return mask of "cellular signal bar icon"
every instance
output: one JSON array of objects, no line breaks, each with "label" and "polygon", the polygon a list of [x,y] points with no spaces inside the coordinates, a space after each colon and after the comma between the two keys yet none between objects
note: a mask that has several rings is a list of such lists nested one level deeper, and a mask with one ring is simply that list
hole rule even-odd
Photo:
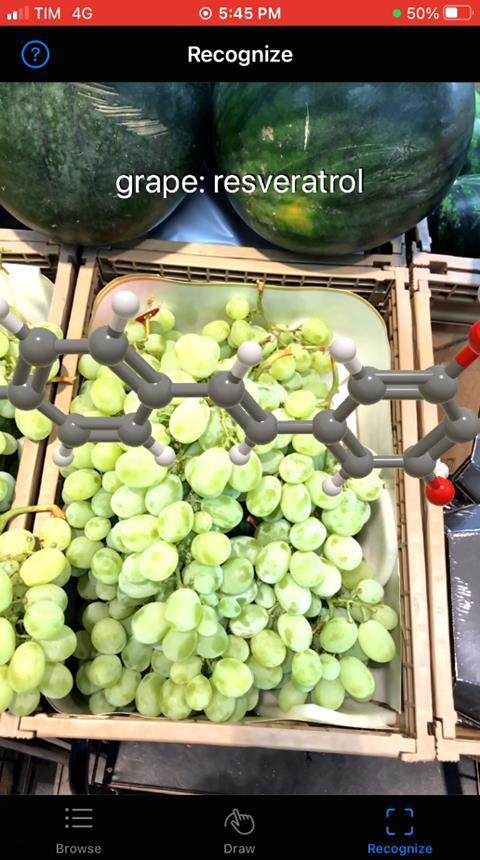
[{"label": "cellular signal bar icon", "polygon": [[26,6],[21,9],[12,11],[13,12],[8,12],[6,16],[8,20],[29,20],[29,8],[30,7]]}]

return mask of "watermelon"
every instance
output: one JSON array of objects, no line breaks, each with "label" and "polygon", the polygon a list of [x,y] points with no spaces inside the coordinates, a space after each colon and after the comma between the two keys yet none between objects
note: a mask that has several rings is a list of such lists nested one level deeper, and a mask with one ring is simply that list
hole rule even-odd
[{"label": "watermelon", "polygon": [[449,192],[438,207],[431,215],[428,220],[432,241],[432,250],[436,253],[450,254],[462,256],[468,256],[480,258],[480,175],[463,175],[456,180]]},{"label": "watermelon", "polygon": [[461,172],[463,174],[480,174],[480,91],[477,89],[476,96],[476,113],[473,132],[465,163]]},{"label": "watermelon", "polygon": [[159,194],[147,193],[144,186],[128,199],[118,198],[116,183],[119,175],[198,174],[209,104],[208,88],[202,84],[170,83],[22,83],[0,83],[0,203],[21,222],[61,241],[89,245],[126,241],[142,235],[167,216],[183,198],[181,192],[165,198]]},{"label": "watermelon", "polygon": [[379,246],[410,228],[425,216],[445,195],[463,164],[472,132],[474,113],[474,83],[278,83],[220,83],[214,89],[215,146],[221,174],[266,176],[282,174],[317,175],[323,169],[328,176],[351,174],[363,167],[364,192],[343,193],[337,188],[331,193],[305,193],[302,189],[283,193],[270,187],[266,193],[257,186],[253,192],[230,193],[231,203],[248,225],[268,241],[294,251],[315,255],[344,254]]}]

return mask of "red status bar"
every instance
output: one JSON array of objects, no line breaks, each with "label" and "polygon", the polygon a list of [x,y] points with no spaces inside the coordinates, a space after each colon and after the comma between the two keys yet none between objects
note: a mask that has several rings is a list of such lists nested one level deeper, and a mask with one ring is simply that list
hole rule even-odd
[{"label": "red status bar", "polygon": [[428,2],[415,4],[407,0],[369,0],[363,5],[356,0],[313,4],[311,0],[285,0],[281,2],[240,4],[234,0],[213,3],[206,0],[164,3],[159,4],[158,0],[138,0],[131,4],[120,5],[112,0],[87,0],[83,3],[64,2],[47,5],[19,5],[13,0],[9,3],[2,3],[0,9],[0,24],[14,26],[241,26],[474,26],[480,21],[480,0],[475,0],[469,5]]}]

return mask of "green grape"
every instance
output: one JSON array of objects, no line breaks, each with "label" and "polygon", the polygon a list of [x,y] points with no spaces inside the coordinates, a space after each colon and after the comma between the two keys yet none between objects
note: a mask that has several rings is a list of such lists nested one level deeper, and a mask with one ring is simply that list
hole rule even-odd
[{"label": "green grape", "polygon": [[241,296],[235,296],[228,300],[225,310],[228,317],[233,320],[244,320],[250,315],[250,306],[248,300]]},{"label": "green grape", "polygon": [[205,400],[194,398],[184,400],[175,408],[170,418],[169,425],[169,430],[173,438],[183,444],[189,444],[199,439],[206,430],[209,420],[209,407]]},{"label": "green grape", "polygon": [[357,567],[350,571],[342,571],[342,583],[345,588],[352,591],[355,590],[360,582],[365,579],[373,579],[375,578],[373,570],[365,560],[362,560]]},{"label": "green grape", "polygon": [[200,639],[195,631],[190,631],[186,632],[175,630],[168,630],[162,642],[163,652],[166,658],[172,662],[178,662],[189,658],[194,653],[196,648],[200,656],[206,656],[197,648],[197,644]]},{"label": "green grape", "polygon": [[[98,541],[92,541],[82,535],[81,537],[74,537],[66,551],[67,558],[71,565],[77,568],[84,569],[90,569],[93,557],[98,551],[103,549],[103,544]],[[44,552],[52,552],[55,550],[46,550]],[[40,554],[36,553],[35,558]]]},{"label": "green grape", "polygon": [[365,502],[373,502],[379,498],[384,488],[384,483],[377,472],[374,471],[369,475],[363,478],[358,479],[349,479],[347,485],[355,494],[358,499]]},{"label": "green grape", "polygon": [[385,604],[378,604],[373,607],[373,618],[379,623],[388,631],[390,631],[396,628],[399,622],[398,614],[396,612],[393,608]]},{"label": "green grape", "polygon": [[[247,712],[253,711],[257,706],[259,698],[259,690],[255,687],[251,687],[246,696],[246,708]],[[272,671],[277,671],[275,670],[269,670]]]},{"label": "green grape", "polygon": [[48,698],[56,700],[66,697],[71,691],[73,687],[74,680],[72,675],[68,668],[61,663],[47,663],[40,687],[41,694]]},{"label": "green grape", "polygon": [[101,654],[117,654],[121,652],[125,646],[127,641],[127,637],[124,629],[118,620],[109,617],[105,617],[94,624],[90,634],[93,647]]},{"label": "green grape", "polygon": [[297,434],[292,437],[292,446],[297,453],[312,458],[322,457],[325,453],[326,449],[324,444],[315,439],[314,435],[306,434]]},{"label": "green grape", "polygon": [[220,357],[220,351],[218,343],[212,338],[202,336],[195,334],[182,335],[175,343],[175,354],[180,368],[196,379],[203,379],[209,377],[215,370]]},{"label": "green grape", "polygon": [[87,469],[93,469],[92,458],[92,454],[94,447],[94,443],[88,442],[74,449],[73,454],[73,461],[72,465],[74,470]]},{"label": "green grape", "polygon": [[90,634],[94,625],[100,620],[109,616],[109,614],[107,605],[101,602],[94,602],[87,605],[83,611],[81,620],[83,628]]},{"label": "green grape", "polygon": [[120,533],[121,541],[127,552],[142,552],[159,538],[157,518],[147,514],[132,517],[127,520],[122,520],[120,524]]},{"label": "green grape", "polygon": [[232,487],[240,492],[248,492],[256,488],[262,479],[262,464],[257,454],[252,450],[249,460],[245,465],[241,466],[234,465],[229,479],[229,483]]},{"label": "green grape", "polygon": [[77,671],[75,678],[75,687],[85,696],[89,696],[98,691],[98,687],[89,680],[88,671],[91,664],[92,663],[88,662],[82,664]]},{"label": "green grape", "polygon": [[93,651],[90,636],[88,632],[84,630],[80,630],[76,632],[76,635],[77,644],[73,655],[81,662],[86,661],[90,659]]},{"label": "green grape", "polygon": [[343,656],[340,661],[340,680],[347,693],[353,698],[358,701],[365,702],[372,699],[375,691],[375,681],[373,675],[365,664],[360,660],[353,656]]},{"label": "green grape", "polygon": [[213,499],[207,499],[202,501],[202,510],[209,514],[214,525],[223,531],[227,532],[233,530],[242,520],[244,512],[242,506],[232,497],[225,495],[221,495],[217,498]]},{"label": "green grape", "polygon": [[162,481],[147,489],[145,497],[145,506],[150,515],[158,516],[164,507],[182,499],[183,491],[181,480],[175,475],[169,474]]},{"label": "green grape", "polygon": [[10,578],[4,570],[0,569],[0,613],[5,611],[11,604],[13,597],[13,587]]},{"label": "green grape", "polygon": [[40,549],[24,560],[20,568],[20,577],[26,586],[31,586],[47,584],[56,579],[62,572],[66,563],[65,555],[58,549],[54,548]]},{"label": "green grape", "polygon": [[132,488],[147,488],[164,479],[167,474],[167,469],[156,464],[151,452],[143,447],[130,449],[119,457],[115,464],[115,470],[118,477],[124,484]]},{"label": "green grape", "polygon": [[202,659],[197,656],[193,656],[184,661],[172,663],[170,669],[170,679],[175,683],[181,685],[187,685],[194,677],[198,676],[202,668]]},{"label": "green grape", "polygon": [[285,410],[291,418],[298,419],[308,418],[315,409],[316,403],[316,399],[314,395],[311,391],[299,389],[300,390],[293,391],[289,394],[285,404]]},{"label": "green grape", "polygon": [[255,601],[258,605],[262,606],[267,609],[271,609],[275,604],[276,600],[276,596],[274,591],[272,587],[264,583],[260,583],[257,587],[257,593]]},{"label": "green grape", "polygon": [[15,652],[16,642],[15,630],[8,618],[0,617],[0,666],[3,666],[9,662]]},{"label": "green grape", "polygon": [[38,410],[24,411],[16,408],[14,414],[16,424],[22,436],[37,442],[47,438],[51,434],[53,427],[51,420],[43,415]]},{"label": "green grape", "polygon": [[344,489],[336,498],[340,499],[339,504],[332,510],[324,510],[322,514],[322,520],[327,529],[331,532],[346,537],[350,537],[356,534],[360,531],[370,515],[370,509],[367,503],[359,501],[351,489]]},{"label": "green grape", "polygon": [[312,588],[314,595],[326,599],[332,597],[339,592],[342,586],[342,577],[340,571],[330,562],[322,558],[320,560],[322,575],[320,583]]},{"label": "green grape", "polygon": [[74,653],[77,645],[77,639],[73,630],[69,626],[64,626],[56,639],[48,640],[40,640],[38,644],[40,645],[48,662],[64,662]]},{"label": "green grape", "polygon": [[189,461],[189,468],[185,467],[185,475],[194,492],[203,498],[214,498],[222,494],[231,475],[233,467],[227,451],[218,447],[212,447]]},{"label": "green grape", "polygon": [[340,678],[329,680],[322,678],[316,686],[312,693],[312,699],[315,704],[330,710],[338,710],[343,704],[345,696],[345,689],[342,684]]},{"label": "green grape", "polygon": [[102,547],[95,552],[91,559],[91,570],[94,577],[102,583],[108,585],[113,585],[117,583],[119,579],[119,575],[122,568],[122,557],[113,549],[106,547]]},{"label": "green grape", "polygon": [[97,596],[95,577],[89,572],[80,577],[77,583],[77,590],[80,596],[85,600],[96,600]]},{"label": "green grape", "polygon": [[289,568],[291,556],[290,546],[284,541],[272,541],[262,548],[257,557],[255,567],[258,578],[268,584],[273,584],[279,582],[286,574]]},{"label": "green grape", "polygon": [[147,604],[136,611],[132,619],[132,633],[137,642],[148,645],[152,645],[162,640],[169,629],[169,623],[166,618],[166,604],[159,602],[155,602]]},{"label": "green grape", "polygon": [[138,603],[158,593],[159,587],[158,583],[153,582],[143,577],[138,571],[138,557],[134,556],[129,556],[125,561],[121,572],[119,576],[117,595],[120,595],[122,600],[134,599]]},{"label": "green grape", "polygon": [[352,595],[367,604],[378,604],[382,602],[384,595],[384,590],[381,584],[377,580],[371,579],[364,579],[359,584]]},{"label": "green grape", "polygon": [[211,636],[216,633],[218,626],[217,614],[214,608],[208,605],[204,605],[202,608],[202,618],[198,627],[198,633],[202,636]]},{"label": "green grape", "polygon": [[93,516],[93,512],[90,503],[86,501],[70,502],[65,509],[65,513],[68,524],[73,528],[84,528],[86,524]]},{"label": "green grape", "polygon": [[307,318],[304,322],[301,328],[301,333],[303,338],[307,343],[322,347],[328,346],[331,343],[333,335],[329,325],[323,320],[319,318]]},{"label": "green grape", "polygon": [[216,664],[213,671],[211,680],[216,690],[226,698],[237,698],[246,694],[253,683],[253,675],[247,664],[234,658],[222,658]]},{"label": "green grape", "polygon": [[158,358],[162,355],[165,350],[166,343],[165,339],[162,334],[157,333],[153,333],[146,337],[145,345],[145,349],[149,354],[153,355]]},{"label": "green grape", "polygon": [[312,369],[316,371],[319,375],[325,375],[331,372],[332,368],[332,361],[330,357],[329,353],[319,350],[312,353]]},{"label": "green grape", "polygon": [[257,527],[255,535],[258,542],[262,547],[270,543],[278,541],[288,544],[291,527],[291,524],[286,520],[281,518],[272,522],[263,522]]},{"label": "green grape", "polygon": [[293,707],[305,704],[307,696],[307,692],[297,687],[294,681],[289,681],[280,689],[278,696],[278,705],[283,712],[288,712]]},{"label": "green grape", "polygon": [[[310,516],[312,507],[309,493],[305,485],[300,483],[292,484],[287,483],[283,486],[281,498],[281,510],[284,517],[291,523],[298,523],[308,519]],[[290,455],[298,457],[302,455]]]},{"label": "green grape", "polygon": [[35,550],[35,538],[32,533],[24,529],[14,529],[0,534],[0,559],[14,559],[21,562]]},{"label": "green grape", "polygon": [[309,691],[313,689],[320,680],[323,674],[323,667],[319,655],[310,648],[304,651],[295,653],[292,662],[291,672],[293,681],[302,689]]},{"label": "green grape", "polygon": [[223,578],[222,591],[226,594],[236,595],[245,592],[252,584],[254,580],[254,569],[252,564],[247,558],[230,558],[223,566]]},{"label": "green grape", "polygon": [[194,514],[192,529],[196,534],[201,534],[210,531],[213,525],[213,520],[211,515],[205,511],[201,510]]},{"label": "green grape", "polygon": [[169,309],[162,305],[154,319],[150,321],[150,326],[152,331],[157,331],[161,333],[165,333],[174,329],[175,323],[175,316]]},{"label": "green grape", "polygon": [[286,574],[280,582],[276,583],[274,587],[276,597],[282,609],[286,612],[290,612],[294,614],[304,615],[308,610],[310,606],[312,598],[310,590],[297,584],[289,574]]},{"label": "green grape", "polygon": [[38,533],[38,536],[41,548],[56,548],[62,551],[67,548],[71,540],[71,528],[67,521],[59,517],[52,517],[41,523]]},{"label": "green grape", "polygon": [[184,695],[186,703],[191,710],[198,711],[203,711],[211,704],[214,693],[210,681],[204,675],[198,674],[187,682]]},{"label": "green grape", "polygon": [[345,657],[348,656],[352,656],[360,660],[364,663],[368,663],[368,659],[369,659],[360,646],[357,638],[356,643],[342,655]]},{"label": "green grape", "polygon": [[90,380],[94,380],[98,375],[101,365],[96,362],[89,354],[85,354],[80,357],[78,366],[81,375],[86,379]]},{"label": "green grape", "polygon": [[154,671],[165,679],[169,677],[170,673],[170,669],[173,664],[170,660],[167,659],[164,653],[160,651],[155,648],[152,652],[151,661],[151,666]]},{"label": "green grape", "polygon": [[93,468],[100,472],[106,473],[114,470],[116,463],[123,452],[123,450],[120,444],[111,442],[101,442],[94,445],[91,456]]},{"label": "green grape", "polygon": [[29,636],[35,639],[47,640],[56,638],[61,631],[64,625],[64,613],[58,604],[48,600],[39,600],[30,605],[26,610],[23,621],[25,629]]},{"label": "green grape", "polygon": [[141,552],[139,560],[139,570],[146,579],[156,583],[161,582],[169,578],[174,572],[177,567],[179,558],[177,548],[163,540],[157,540]]},{"label": "green grape", "polygon": [[217,532],[207,532],[207,533],[196,535],[191,544],[191,552],[194,559],[202,564],[211,565],[222,565],[230,557],[231,547],[229,538],[224,534]]},{"label": "green grape", "polygon": [[360,646],[366,655],[372,660],[379,663],[383,663],[390,662],[394,657],[396,653],[396,648],[395,643],[391,635],[385,627],[376,620],[372,619],[359,625],[358,638]]},{"label": "green grape", "polygon": [[152,656],[152,649],[151,645],[138,642],[133,635],[128,640],[121,654],[122,661],[127,668],[139,672],[143,672],[149,667]]},{"label": "green grape", "polygon": [[176,631],[187,632],[195,629],[199,624],[202,619],[202,608],[200,600],[197,593],[193,589],[185,588],[179,588],[168,597],[165,606],[165,622]]},{"label": "green grape", "polygon": [[228,637],[223,627],[218,623],[215,632],[211,635],[207,636],[199,635],[196,646],[197,654],[202,657],[208,659],[214,659],[223,655],[227,648],[228,644]]},{"label": "green grape", "polygon": [[96,715],[103,715],[114,712],[115,710],[114,706],[110,705],[106,697],[106,691],[102,690],[98,690],[89,697],[89,709],[91,714]]},{"label": "green grape", "polygon": [[127,551],[122,541],[121,537],[121,533],[123,526],[123,521],[118,521],[113,527],[107,536],[105,540],[107,547],[111,548],[118,552],[125,552]]},{"label": "green grape", "polygon": [[296,366],[294,357],[289,355],[284,355],[275,359],[271,365],[270,372],[274,379],[279,382],[285,382],[292,378],[296,371]]},{"label": "green grape", "polygon": [[38,642],[28,641],[19,645],[12,656],[9,667],[8,682],[15,693],[22,693],[32,691],[39,686],[45,670],[46,662],[44,652]]},{"label": "green grape", "polygon": [[102,488],[111,495],[112,495],[123,485],[119,478],[114,470],[106,471],[102,476]]},{"label": "green grape", "polygon": [[248,659],[250,652],[249,646],[245,639],[231,634],[228,637],[228,644],[224,654],[225,657],[231,657],[237,660],[244,662]]},{"label": "green grape", "polygon": [[209,594],[220,588],[223,582],[223,572],[220,565],[205,565],[193,560],[183,568],[181,576],[183,586],[193,587],[200,593],[205,594]]},{"label": "green grape", "polygon": [[113,517],[114,513],[111,506],[111,498],[113,497],[102,488],[92,497],[91,502],[92,511],[95,516],[108,518]]},{"label": "green grape", "polygon": [[99,473],[92,469],[80,469],[72,473],[65,479],[62,492],[62,497],[64,501],[75,502],[91,499],[101,488],[101,477]]},{"label": "green grape", "polygon": [[235,618],[239,616],[241,612],[241,606],[239,602],[233,597],[224,597],[219,600],[218,607],[218,611],[221,616],[228,618]]},{"label": "green grape", "polygon": [[179,501],[167,506],[159,513],[157,526],[160,536],[163,540],[172,543],[178,543],[188,535],[192,529],[194,516],[192,507],[186,501]]},{"label": "green grape", "polygon": [[266,668],[274,668],[281,665],[284,661],[286,656],[286,649],[282,640],[278,634],[272,630],[262,630],[261,632],[253,636],[250,641],[250,646],[253,656],[260,665]]},{"label": "green grape", "polygon": [[87,676],[91,683],[100,689],[111,687],[119,681],[122,673],[122,664],[118,656],[114,654],[102,654],[95,657],[89,665],[87,671]]},{"label": "green grape", "polygon": [[10,713],[16,716],[27,716],[33,713],[37,709],[40,702],[40,689],[36,689],[23,692],[14,695],[11,701],[9,708]]},{"label": "green grape", "polygon": [[217,689],[213,689],[212,697],[208,706],[204,708],[205,715],[210,721],[217,722],[225,722],[231,719],[233,713],[235,708],[235,699],[231,697],[226,697],[220,693]]},{"label": "green grape", "polygon": [[334,656],[327,653],[320,654],[320,659],[322,666],[322,678],[326,680],[334,680],[338,678],[340,674],[340,662]]},{"label": "green grape", "polygon": [[271,668],[267,668],[260,665],[254,657],[250,656],[246,662],[252,673],[254,682],[254,686],[260,690],[270,690],[278,687],[282,679],[283,673],[281,666]]},{"label": "green grape", "polygon": [[186,701],[185,696],[185,686],[176,684],[171,680],[166,680],[162,687],[162,712],[168,719],[177,720],[182,720],[187,718],[190,714],[191,710]]},{"label": "green grape", "polygon": [[310,551],[306,552],[298,551],[292,554],[290,565],[290,572],[291,576],[297,585],[307,589],[320,585],[325,574],[323,562],[316,553]]},{"label": "green grape", "polygon": [[246,503],[248,510],[253,516],[263,518],[273,512],[279,505],[282,493],[282,484],[276,477],[267,475],[263,477],[257,485],[252,490],[248,491],[246,498]]},{"label": "green grape", "polygon": [[212,447],[221,446],[226,437],[223,422],[223,412],[217,407],[212,407],[210,410],[208,423],[204,432],[201,436],[198,441],[201,450],[205,450]]},{"label": "green grape", "polygon": [[289,537],[290,541],[295,548],[304,552],[312,551],[318,549],[323,543],[327,535],[326,527],[315,517],[310,517],[292,526]]},{"label": "green grape", "polygon": [[220,344],[228,338],[230,330],[230,326],[229,323],[223,320],[213,320],[205,325],[202,330],[202,334],[203,336],[212,338]]},{"label": "green grape", "polygon": [[112,494],[110,502],[111,508],[114,514],[121,519],[125,519],[134,516],[146,513],[145,496],[146,494],[144,488],[135,488],[122,485]]},{"label": "green grape", "polygon": [[358,567],[362,559],[362,549],[359,543],[352,537],[346,537],[336,534],[332,534],[326,540],[323,548],[326,558],[334,564],[338,568],[342,570],[352,570]]},{"label": "green grape", "polygon": [[281,614],[277,621],[277,630],[285,645],[292,651],[298,652],[307,650],[310,646],[312,641],[312,629],[307,619],[300,615],[295,615],[288,613]]},{"label": "green grape", "polygon": [[161,715],[162,711],[162,689],[164,685],[164,679],[159,675],[152,672],[142,678],[135,692],[135,702],[138,712],[145,717],[157,717]]},{"label": "green grape", "polygon": [[230,621],[230,631],[235,635],[242,638],[249,638],[259,633],[267,626],[269,619],[267,611],[262,607],[255,604],[244,605],[239,616]]},{"label": "green grape", "polygon": [[239,536],[231,539],[231,558],[246,558],[253,564],[255,564],[260,548],[259,544],[255,538],[246,536]]},{"label": "green grape", "polygon": [[315,471],[305,484],[313,503],[325,511],[334,509],[338,507],[342,500],[342,492],[336,496],[329,496],[323,492],[323,483],[326,478],[329,477],[328,473],[321,471]]},{"label": "green grape", "polygon": [[336,617],[326,622],[320,632],[320,645],[326,651],[335,654],[343,653],[351,648],[357,640],[358,634],[358,629],[356,624],[348,621],[346,617]]},{"label": "green grape", "polygon": [[232,347],[236,349],[244,342],[253,339],[253,335],[252,326],[244,320],[235,320],[232,325],[228,339],[228,344]]},{"label": "green grape", "polygon": [[85,537],[92,541],[100,541],[104,539],[112,528],[111,523],[109,519],[104,517],[93,517],[86,523],[85,530]]},{"label": "green grape", "polygon": [[255,580],[247,590],[241,593],[236,595],[235,598],[239,603],[242,607],[246,605],[254,602],[256,598],[258,589]]},{"label": "green grape", "polygon": [[14,697],[14,692],[8,681],[8,667],[2,665],[0,668],[0,714],[8,709]]},{"label": "green grape", "polygon": [[95,380],[93,381],[89,390],[89,394],[95,407],[103,414],[113,416],[122,412],[125,395],[125,391],[122,383],[117,377],[103,376],[99,374]]},{"label": "green grape", "polygon": [[[260,460],[262,472],[265,475],[276,475],[279,469],[280,464],[284,456],[283,451],[272,449],[261,455]],[[245,467],[236,467],[240,469]]]},{"label": "green grape", "polygon": [[299,484],[305,482],[313,473],[313,463],[312,459],[301,454],[293,453],[284,457],[280,463],[279,468],[280,475],[285,482],[292,484]]},{"label": "green grape", "polygon": [[141,673],[125,667],[119,681],[105,691],[105,697],[108,703],[116,708],[124,708],[134,701],[137,688],[141,680]]}]

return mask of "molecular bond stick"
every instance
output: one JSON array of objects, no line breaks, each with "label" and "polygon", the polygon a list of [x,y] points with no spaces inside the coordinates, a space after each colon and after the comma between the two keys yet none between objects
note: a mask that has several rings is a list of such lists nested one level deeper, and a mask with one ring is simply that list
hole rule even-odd
[{"label": "molecular bond stick", "polygon": [[[112,301],[113,316],[109,324],[93,331],[87,338],[61,340],[46,328],[30,328],[12,313],[6,301],[0,298],[0,323],[20,340],[19,356],[11,383],[0,387],[0,399],[8,399],[14,407],[24,410],[38,410],[58,426],[59,447],[53,455],[54,462],[61,467],[71,465],[74,448],[88,442],[120,442],[130,446],[144,446],[150,450],[159,465],[167,466],[174,462],[175,453],[171,447],[162,445],[154,439],[149,418],[153,410],[164,408],[173,398],[206,397],[229,413],[245,433],[245,439],[230,451],[230,461],[239,466],[247,464],[253,446],[271,443],[279,434],[313,434],[340,462],[340,470],[324,480],[323,489],[328,496],[337,495],[348,478],[365,478],[375,468],[397,468],[426,481],[426,498],[435,505],[447,505],[454,497],[454,485],[447,479],[448,468],[438,459],[456,443],[473,439],[480,431],[480,419],[471,411],[458,405],[454,399],[458,386],[458,376],[480,355],[480,320],[470,328],[467,346],[446,366],[434,366],[424,371],[385,371],[363,365],[356,353],[355,343],[349,338],[335,337],[330,347],[331,357],[348,371],[348,396],[334,409],[321,410],[309,420],[280,420],[260,406],[246,389],[243,380],[248,371],[263,359],[262,347],[254,342],[245,342],[238,349],[236,361],[231,370],[216,373],[205,383],[172,383],[168,375],[155,371],[129,344],[125,331],[126,323],[137,316],[140,308],[137,296],[132,292],[118,291]],[[55,359],[66,354],[90,354],[98,363],[109,367],[140,399],[137,411],[118,417],[89,417],[78,414],[65,414],[43,396]],[[423,399],[442,406],[446,415],[439,425],[400,455],[373,455],[347,426],[347,419],[359,405],[372,405],[383,400]]]}]

